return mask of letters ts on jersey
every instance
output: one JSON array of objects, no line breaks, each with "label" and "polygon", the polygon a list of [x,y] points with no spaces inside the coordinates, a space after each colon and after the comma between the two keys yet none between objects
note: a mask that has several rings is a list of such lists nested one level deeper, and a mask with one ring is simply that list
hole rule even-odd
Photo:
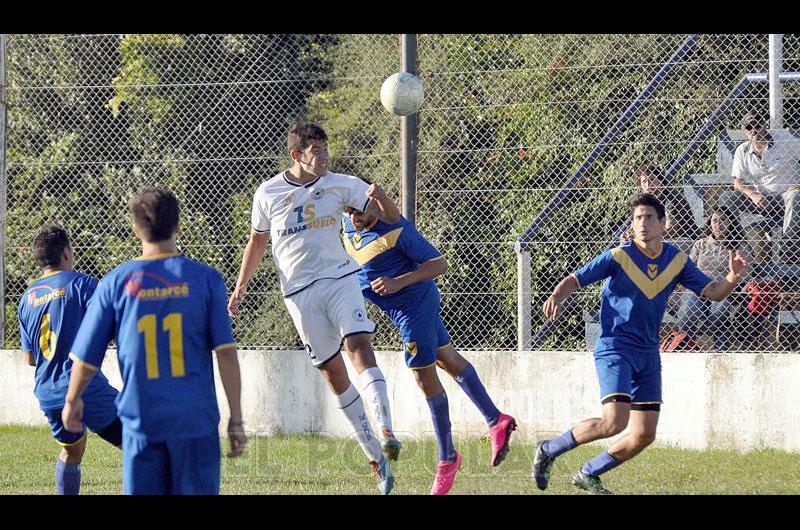
[{"label": "letters ts on jersey", "polygon": [[595,349],[619,349],[646,352],[659,351],[659,330],[669,297],[678,283],[699,295],[713,280],[703,273],[686,254],[670,244],[664,243],[660,252],[652,256],[647,254],[634,242],[629,242],[617,248],[604,252],[574,274],[580,287],[609,278],[602,288],[600,313],[601,333]]},{"label": "letters ts on jersey", "polygon": [[273,258],[278,272],[284,296],[290,296],[319,279],[336,279],[355,272],[359,267],[345,251],[339,238],[340,217],[346,205],[364,212],[369,202],[366,193],[370,185],[357,177],[329,172],[306,185],[300,185],[291,181],[287,173],[283,172],[260,185],[254,196],[252,214],[252,229],[257,232],[270,232]]},{"label": "letters ts on jersey", "polygon": [[211,434],[217,429],[219,418],[211,351],[233,346],[231,323],[226,309],[227,301],[226,288],[220,272],[206,265],[175,253],[128,261],[108,273],[101,281],[91,301],[72,348],[73,355],[91,365],[99,367],[111,338],[116,337],[120,369],[124,385],[117,402],[120,417],[127,433],[151,441],[197,438]]}]

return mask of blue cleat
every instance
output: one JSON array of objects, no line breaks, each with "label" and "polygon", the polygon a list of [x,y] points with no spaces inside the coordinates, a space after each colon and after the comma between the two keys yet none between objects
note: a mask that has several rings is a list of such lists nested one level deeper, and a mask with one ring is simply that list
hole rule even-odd
[{"label": "blue cleat", "polygon": [[599,495],[611,495],[612,493],[604,487],[599,477],[585,473],[582,471],[578,471],[572,478],[572,483],[576,486],[592,494]]},{"label": "blue cleat", "polygon": [[537,486],[541,490],[545,490],[548,486],[551,474],[552,467],[555,460],[546,453],[543,448],[545,441],[541,441],[538,445],[534,453],[532,472],[531,474],[535,481]]},{"label": "blue cleat", "polygon": [[394,478],[389,465],[388,459],[384,455],[381,459],[380,463],[373,461],[371,463],[372,467],[377,479],[379,489],[382,495],[387,495],[392,491],[394,483]]}]

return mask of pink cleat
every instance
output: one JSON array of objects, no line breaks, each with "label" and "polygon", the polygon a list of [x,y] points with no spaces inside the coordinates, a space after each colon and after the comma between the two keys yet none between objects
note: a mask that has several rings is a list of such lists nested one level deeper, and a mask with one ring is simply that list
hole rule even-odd
[{"label": "pink cleat", "polygon": [[496,424],[490,428],[489,432],[492,448],[491,465],[497,467],[505,458],[509,449],[509,443],[512,431],[516,430],[517,425],[515,419],[508,415],[501,413]]},{"label": "pink cleat", "polygon": [[456,451],[456,461],[454,462],[442,461],[438,462],[433,485],[430,494],[433,495],[446,495],[453,486],[456,474],[460,467],[462,459],[461,455]]}]

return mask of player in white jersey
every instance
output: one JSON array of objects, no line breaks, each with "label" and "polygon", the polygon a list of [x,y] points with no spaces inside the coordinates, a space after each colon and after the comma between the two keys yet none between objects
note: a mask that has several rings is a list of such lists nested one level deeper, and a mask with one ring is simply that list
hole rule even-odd
[{"label": "player in white jersey", "polygon": [[[369,184],[357,177],[329,172],[328,167],[327,135],[321,127],[309,123],[295,125],[288,133],[288,146],[293,163],[292,167],[260,185],[254,196],[251,234],[243,256],[239,277],[228,306],[231,317],[235,318],[249,281],[262,260],[268,239],[272,239],[272,251],[286,305],[313,365],[323,373],[376,473],[381,493],[388,494],[394,482],[387,459],[396,460],[400,446],[393,433],[385,378],[376,363],[369,335],[375,331],[375,323],[368,319],[356,272],[360,268],[344,249],[339,236],[341,214],[346,206],[369,212],[387,222],[398,222],[401,213],[378,185]],[[381,428],[381,441],[375,436],[369,424],[359,393],[350,381],[340,351],[344,343],[363,391]]]}]

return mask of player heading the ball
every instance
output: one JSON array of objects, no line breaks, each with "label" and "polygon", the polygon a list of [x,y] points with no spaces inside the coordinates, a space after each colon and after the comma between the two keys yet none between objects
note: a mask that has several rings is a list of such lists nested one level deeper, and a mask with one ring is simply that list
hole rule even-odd
[{"label": "player heading the ball", "polygon": [[[384,494],[390,493],[394,481],[387,459],[396,460],[400,446],[392,431],[391,415],[385,377],[377,366],[370,339],[376,325],[368,318],[356,273],[360,267],[345,251],[339,237],[340,217],[347,206],[367,211],[388,222],[396,222],[401,217],[398,209],[379,186],[369,184],[356,176],[330,172],[326,132],[319,126],[310,122],[293,126],[288,132],[287,145],[293,164],[291,168],[262,183],[255,193],[253,200],[250,237],[245,249],[237,283],[228,305],[229,314],[235,318],[247,291],[247,286],[264,255],[268,239],[272,241],[272,253],[279,277],[285,304],[312,364],[322,372],[376,474],[380,491]],[[382,426],[380,443],[368,423],[359,393],[350,381],[340,351],[342,344],[346,347],[353,365],[359,374],[358,379],[376,420]]]},{"label": "player heading the ball", "polygon": [[123,427],[123,480],[125,494],[218,494],[220,486],[220,443],[218,429],[220,417],[216,394],[211,351],[216,351],[219,371],[230,409],[228,429],[231,456],[241,456],[246,442],[240,403],[240,371],[229,317],[226,311],[226,290],[223,278],[215,269],[178,253],[176,241],[179,225],[179,202],[169,190],[143,187],[132,199],[130,205],[135,234],[142,241],[142,255],[115,268],[103,277],[91,301],[72,348],[71,358],[75,361],[63,413],[66,429],[77,430],[84,412],[83,392],[101,366],[109,341],[116,336],[123,387],[117,404]]}]

